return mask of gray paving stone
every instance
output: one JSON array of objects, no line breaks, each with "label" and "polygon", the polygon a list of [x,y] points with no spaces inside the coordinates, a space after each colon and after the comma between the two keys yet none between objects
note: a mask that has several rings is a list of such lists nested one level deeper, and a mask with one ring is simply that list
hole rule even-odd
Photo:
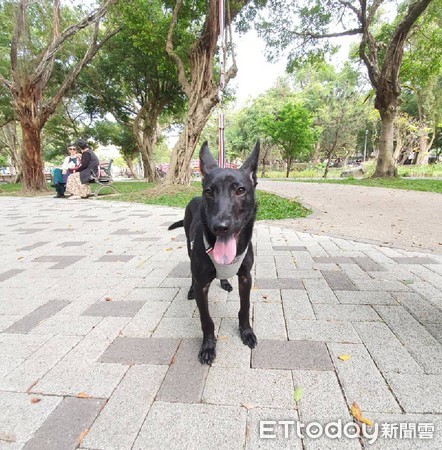
[{"label": "gray paving stone", "polygon": [[427,331],[438,341],[442,344],[442,328],[440,325],[440,324],[429,323],[425,323],[424,325]]},{"label": "gray paving stone", "polygon": [[337,304],[339,303],[334,292],[333,291],[323,277],[319,279],[303,279],[303,282],[311,303],[324,303]]},{"label": "gray paving stone", "polygon": [[167,371],[167,366],[136,365],[130,368],[92,426],[82,443],[84,447],[107,450],[115,449],[116,450],[131,449],[135,440]]},{"label": "gray paving stone", "polygon": [[127,262],[131,260],[135,256],[131,255],[121,255],[109,254],[103,256],[96,260],[96,262]]},{"label": "gray paving stone", "polygon": [[335,263],[333,264],[343,263],[347,264],[349,263],[353,263],[353,261],[351,258],[342,256],[341,257],[335,256],[330,256],[328,257],[315,257],[313,258],[316,263],[321,263],[328,264]]},{"label": "gray paving stone", "polygon": [[354,322],[361,321],[380,321],[381,319],[374,309],[368,305],[350,305],[352,304],[344,305],[345,304],[337,305],[316,305],[313,306],[315,312],[316,318],[320,320],[339,321],[350,321]]},{"label": "gray paving stone", "polygon": [[[269,371],[258,369],[244,369],[232,368],[212,367],[209,371],[203,395],[203,403],[240,406],[244,404],[262,407],[287,408],[294,408],[293,391],[293,384],[290,372],[285,370],[273,370]],[[262,388],[266,385],[266,389]]]},{"label": "gray paving stone", "polygon": [[45,397],[37,397],[42,401],[35,403],[31,403],[31,399],[37,396],[23,393],[7,392],[0,391],[0,400],[2,407],[0,415],[0,433],[5,438],[7,437],[13,442],[9,443],[3,439],[0,440],[0,448],[5,449],[9,449],[16,442],[20,449],[34,434],[38,430],[48,417],[57,407],[63,399],[60,397],[51,396]]},{"label": "gray paving stone", "polygon": [[386,377],[392,390],[395,394],[399,402],[407,413],[442,413],[442,378],[438,375],[407,374],[387,373]]},{"label": "gray paving stone", "polygon": [[[437,374],[442,375],[442,345],[433,345],[429,346],[415,345],[408,345],[407,349],[416,361],[417,361],[427,374]],[[418,373],[417,371],[414,373]]]},{"label": "gray paving stone", "polygon": [[0,376],[5,375],[16,367],[37,350],[47,341],[52,337],[50,336],[38,336],[15,334],[0,333]]},{"label": "gray paving stone", "polygon": [[378,291],[336,291],[335,293],[340,303],[345,304],[387,305],[396,305],[398,304],[395,300],[390,293],[386,292]]},{"label": "gray paving stone", "polygon": [[333,370],[333,366],[330,359],[326,345],[322,342],[300,341],[261,340],[260,340],[258,345],[252,352],[252,368],[265,369],[324,370]]},{"label": "gray paving stone", "polygon": [[[392,413],[401,411],[399,406],[391,393],[387,384],[371,359],[369,354],[362,344],[337,344],[333,343],[328,345],[333,361],[349,407],[356,401],[360,408],[366,411],[375,411]],[[350,354],[351,358],[346,361],[339,360],[338,356],[343,354]]]},{"label": "gray paving stone", "polygon": [[185,449],[202,450],[213,448],[225,450],[242,450],[244,446],[244,439],[246,428],[246,408],[211,405],[155,402],[151,408],[133,448],[134,450],[157,449],[181,450]]},{"label": "gray paving stone", "polygon": [[67,247],[76,247],[85,245],[88,242],[84,241],[67,241],[61,243],[57,245],[64,248]]},{"label": "gray paving stone", "polygon": [[296,246],[288,245],[286,246],[274,246],[272,247],[274,251],[294,251],[298,252],[302,251],[306,251],[306,250],[305,246]]},{"label": "gray paving stone", "polygon": [[400,292],[398,293],[392,293],[393,297],[412,314],[415,318],[421,322],[440,323],[442,328],[442,311],[438,309],[425,299],[424,299],[419,295],[415,293],[407,292]]},{"label": "gray paving stone", "polygon": [[70,351],[79,341],[81,337],[75,336],[54,336],[33,353],[17,367],[11,372],[4,377],[0,379],[0,390],[17,391],[25,392],[31,386],[40,378],[41,378]]},{"label": "gray paving stone", "polygon": [[159,391],[156,400],[168,402],[187,403],[197,403],[201,401],[204,386],[209,366],[200,364],[197,357],[201,344],[201,339],[184,339],[181,343],[173,359],[173,363],[170,366],[160,390]]},{"label": "gray paving stone", "polygon": [[32,393],[39,394],[59,395],[68,396],[75,396],[80,393],[84,393],[92,397],[101,398],[109,398],[117,385],[123,377],[129,367],[119,364],[110,364],[88,363],[81,361],[74,365],[71,361],[63,360],[47,373],[31,390]]},{"label": "gray paving stone", "polygon": [[31,245],[30,245],[20,248],[20,251],[29,251],[42,246],[49,244],[49,242],[48,241],[44,241],[42,242],[37,242]]},{"label": "gray paving stone", "polygon": [[[153,337],[162,338],[174,338],[178,339],[189,338],[202,338],[201,323],[199,318],[176,318],[164,317],[159,323],[153,334]],[[220,320],[217,318],[212,318],[215,325],[215,334],[216,336]]]},{"label": "gray paving stone", "polygon": [[53,266],[49,269],[64,269],[72,265],[85,258],[84,256],[66,255],[51,256],[42,256],[38,257],[33,260],[35,262],[49,262],[58,263]]},{"label": "gray paving stone", "polygon": [[300,386],[303,392],[302,396],[298,403],[298,409],[304,423],[315,421],[321,422],[322,424],[339,419],[346,423],[350,420],[349,410],[340,387],[336,374],[332,371],[298,370],[292,371],[294,387]]},{"label": "gray paving stone", "polygon": [[428,257],[392,257],[391,259],[393,260],[399,264],[437,264],[437,262],[435,259]]},{"label": "gray paving stone", "polygon": [[411,291],[402,281],[395,281],[375,279],[369,280],[361,280],[355,279],[354,283],[359,290],[364,291]]},{"label": "gray paving stone", "polygon": [[[287,433],[285,426],[278,423],[284,421],[298,422],[299,418],[297,411],[294,409],[253,408],[248,410],[246,441],[246,450],[279,450],[283,449],[300,450],[303,448],[301,438],[296,436],[295,427],[287,425]],[[266,438],[260,437],[260,422],[263,422],[261,433],[273,435],[275,438]],[[277,424],[266,425],[264,422],[277,422]],[[270,431],[266,433],[266,426],[271,426]]]},{"label": "gray paving stone", "polygon": [[50,301],[41,306],[15,323],[5,330],[6,333],[25,333],[31,330],[41,322],[64,308],[70,304],[66,301]]},{"label": "gray paving stone", "polygon": [[432,304],[437,308],[442,309],[442,291],[436,288],[429,283],[425,282],[415,282],[409,286],[411,289],[424,297]]},{"label": "gray paving stone", "polygon": [[143,302],[131,301],[107,301],[99,301],[92,305],[83,312],[82,315],[87,316],[101,316],[105,317],[109,316],[118,317],[131,317],[135,316],[144,304]]},{"label": "gray paving stone", "polygon": [[375,308],[382,318],[392,330],[405,346],[410,345],[439,345],[432,335],[402,307],[384,306],[375,306]]},{"label": "gray paving stone", "polygon": [[366,272],[377,271],[385,271],[385,268],[381,265],[371,259],[372,258],[366,257],[353,257],[352,259],[362,270]]},{"label": "gray paving stone", "polygon": [[[251,303],[263,302],[268,303],[281,303],[281,290],[277,289],[260,289],[252,288],[250,295]],[[238,298],[235,298],[235,303],[238,303]]]},{"label": "gray paving stone", "polygon": [[321,271],[322,274],[327,282],[334,291],[338,290],[355,291],[359,290],[355,286],[346,275],[340,272],[328,271]]},{"label": "gray paving stone", "polygon": [[[141,230],[135,230],[123,229],[119,229],[111,233],[113,235],[128,236],[135,235],[144,234],[145,232]],[[119,221],[121,220],[119,219],[118,219]]]},{"label": "gray paving stone", "polygon": [[277,303],[255,303],[253,307],[254,314],[253,327],[256,335],[261,339],[278,339],[287,340],[287,335],[286,326],[283,313],[282,305]]},{"label": "gray paving stone", "polygon": [[172,358],[175,353],[179,343],[177,339],[155,338],[147,338],[117,337],[106,350],[100,358],[98,362],[110,363],[131,364],[145,364],[166,365],[170,364]]},{"label": "gray paving stone", "polygon": [[80,442],[82,433],[89,428],[101,409],[104,405],[105,401],[100,399],[76,398],[65,398],[52,413],[31,439],[26,444],[24,449],[29,450],[44,450],[75,449]]},{"label": "gray paving stone", "polygon": [[416,361],[385,323],[371,322],[362,322],[353,324],[377,366],[383,373],[388,372],[413,373],[422,373],[422,369]]},{"label": "gray paving stone", "polygon": [[301,280],[297,279],[283,278],[276,279],[270,278],[257,278],[254,283],[254,286],[259,289],[304,289],[304,287]]},{"label": "gray paving stone", "polygon": [[1,273],[0,274],[0,282],[2,282],[11,278],[25,271],[21,269],[12,269],[5,272]]},{"label": "gray paving stone", "polygon": [[174,287],[154,288],[143,287],[139,287],[134,289],[124,298],[125,300],[144,301],[160,301],[171,302],[176,296],[180,289]]},{"label": "gray paving stone", "polygon": [[286,321],[292,320],[309,319],[314,319],[316,318],[311,304],[308,297],[307,292],[298,290],[281,290],[282,299],[284,316]]},{"label": "gray paving stone", "polygon": [[287,327],[289,340],[303,340],[325,342],[359,343],[360,341],[359,337],[350,322],[332,322],[321,320],[294,320],[287,322]]},{"label": "gray paving stone", "polygon": [[[180,262],[169,274],[168,276],[174,278],[191,278],[190,263],[187,261],[183,261],[185,262]],[[190,284],[190,279],[189,282]]]}]

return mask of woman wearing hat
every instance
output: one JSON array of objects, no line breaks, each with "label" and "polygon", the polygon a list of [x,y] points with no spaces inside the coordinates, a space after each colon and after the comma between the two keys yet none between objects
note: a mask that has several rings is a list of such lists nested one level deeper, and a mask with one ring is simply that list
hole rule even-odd
[{"label": "woman wearing hat", "polygon": [[80,167],[76,169],[74,173],[68,177],[67,181],[66,190],[72,194],[73,194],[69,199],[87,198],[91,192],[89,184],[92,175],[97,175],[99,170],[99,161],[96,155],[89,147],[86,141],[82,139],[77,139],[76,145],[80,150],[82,154],[81,163]]},{"label": "woman wearing hat", "polygon": [[57,168],[54,170],[53,177],[53,182],[52,187],[55,187],[56,193],[55,198],[65,198],[65,193],[67,180],[70,174],[80,165],[81,153],[77,148],[75,144],[68,144],[67,148],[69,155],[65,158],[61,169]]}]

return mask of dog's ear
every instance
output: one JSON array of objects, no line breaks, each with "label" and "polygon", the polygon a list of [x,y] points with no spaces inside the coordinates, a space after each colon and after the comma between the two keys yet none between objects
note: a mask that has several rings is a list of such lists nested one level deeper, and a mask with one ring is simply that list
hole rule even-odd
[{"label": "dog's ear", "polygon": [[199,155],[200,163],[200,169],[203,176],[204,176],[213,170],[218,167],[218,164],[210,153],[207,141],[205,141],[202,145]]},{"label": "dog's ear", "polygon": [[250,176],[256,187],[257,184],[257,179],[256,174],[258,166],[260,147],[260,140],[258,139],[252,152],[250,155],[241,167],[241,170]]}]

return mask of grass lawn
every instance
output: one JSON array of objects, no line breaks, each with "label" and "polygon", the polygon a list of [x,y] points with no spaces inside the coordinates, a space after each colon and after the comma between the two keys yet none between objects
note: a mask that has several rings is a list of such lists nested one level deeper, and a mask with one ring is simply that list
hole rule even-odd
[{"label": "grass lawn", "polygon": [[[114,182],[114,186],[120,194],[114,195],[101,195],[101,193],[107,194],[110,189],[103,189],[100,193],[99,200],[108,201],[120,201],[161,205],[184,208],[187,204],[194,196],[201,195],[201,182],[193,182],[190,187],[178,186],[163,187],[162,185],[156,186],[152,183],[140,182],[135,181],[133,182]],[[271,220],[304,217],[311,213],[310,209],[305,208],[298,202],[283,198],[273,194],[257,191],[258,211],[257,216],[258,220]],[[6,184],[0,184],[0,196],[22,196],[20,184]],[[51,187],[49,192],[54,192]]]}]

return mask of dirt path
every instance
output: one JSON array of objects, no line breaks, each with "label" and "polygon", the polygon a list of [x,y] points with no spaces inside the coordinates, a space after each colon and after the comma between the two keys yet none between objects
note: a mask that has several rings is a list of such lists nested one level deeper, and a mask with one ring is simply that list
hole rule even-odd
[{"label": "dirt path", "polygon": [[344,237],[359,240],[368,240],[390,246],[425,250],[442,254],[442,194],[358,186],[311,183],[260,180],[257,188],[289,198],[297,198],[306,206],[310,207],[315,212],[307,218],[283,221],[286,226],[294,227],[298,230]]}]

